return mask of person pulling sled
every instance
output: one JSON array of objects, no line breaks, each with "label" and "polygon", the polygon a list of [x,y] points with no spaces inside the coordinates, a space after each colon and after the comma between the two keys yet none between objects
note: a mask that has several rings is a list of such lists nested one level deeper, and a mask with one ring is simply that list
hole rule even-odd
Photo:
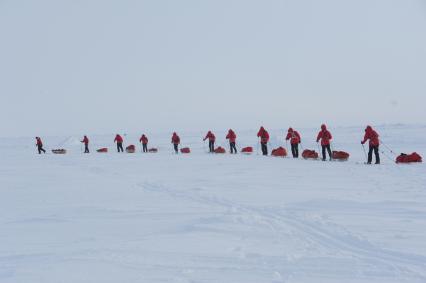
[{"label": "person pulling sled", "polygon": [[322,155],[322,160],[325,161],[326,159],[326,151],[327,151],[329,155],[330,161],[332,160],[331,143],[332,137],[331,133],[327,130],[327,128],[325,124],[321,125],[321,130],[318,134],[316,142],[318,143],[321,139]]},{"label": "person pulling sled", "polygon": [[46,153],[46,152],[43,148],[43,144],[41,139],[40,137],[36,137],[36,144],[38,151],[39,154],[41,154],[41,152]]},{"label": "person pulling sled", "polygon": [[89,153],[89,140],[87,136],[85,135],[82,141],[80,142],[84,144],[85,148],[84,153]]},{"label": "person pulling sled", "polygon": [[290,140],[292,154],[293,158],[298,158],[299,155],[299,151],[298,147],[301,142],[301,138],[298,132],[294,130],[291,128],[289,128],[288,131],[286,138],[286,141]]},{"label": "person pulling sled", "polygon": [[204,141],[208,139],[209,141],[209,151],[210,153],[214,153],[214,147],[215,139],[216,139],[214,134],[210,131],[208,131],[208,132],[204,139],[202,140]]},{"label": "person pulling sled", "polygon": [[261,147],[263,156],[264,155],[268,155],[268,151],[267,144],[269,140],[269,133],[265,130],[263,126],[261,126],[259,131],[257,135],[260,139]]},{"label": "person pulling sled", "polygon": [[380,144],[379,137],[378,133],[370,126],[366,126],[365,133],[363,141],[361,141],[362,146],[363,145],[369,140],[369,146],[368,159],[367,164],[371,164],[372,160],[372,155],[374,151],[375,157],[375,164],[380,164],[379,145]]},{"label": "person pulling sled", "polygon": [[236,144],[236,136],[235,132],[231,129],[230,128],[226,137],[229,141],[230,147],[230,152],[231,154],[235,154],[237,153]]},{"label": "person pulling sled", "polygon": [[148,152],[148,148],[147,147],[148,143],[148,139],[145,134],[143,134],[140,139],[141,140],[139,140],[142,145],[142,148],[144,153]]},{"label": "person pulling sled", "polygon": [[117,151],[119,152],[121,152],[119,151],[124,152],[123,145],[123,138],[118,134],[116,134],[116,136],[114,140],[115,143],[116,141],[117,147]]},{"label": "person pulling sled", "polygon": [[171,139],[171,143],[173,144],[175,153],[178,154],[178,147],[180,143],[180,137],[176,134],[178,133],[174,132]]}]

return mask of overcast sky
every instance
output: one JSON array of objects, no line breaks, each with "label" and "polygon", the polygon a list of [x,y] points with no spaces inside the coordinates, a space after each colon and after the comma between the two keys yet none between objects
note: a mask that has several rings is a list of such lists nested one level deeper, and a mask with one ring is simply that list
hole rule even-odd
[{"label": "overcast sky", "polygon": [[0,0],[0,136],[133,132],[159,130],[219,129],[232,127],[238,129],[256,128],[261,125],[271,128],[318,126],[324,121],[331,126],[391,123],[426,123],[426,1],[419,0],[287,1],[212,0],[174,1],[155,0],[147,1],[34,0],[30,1]]}]

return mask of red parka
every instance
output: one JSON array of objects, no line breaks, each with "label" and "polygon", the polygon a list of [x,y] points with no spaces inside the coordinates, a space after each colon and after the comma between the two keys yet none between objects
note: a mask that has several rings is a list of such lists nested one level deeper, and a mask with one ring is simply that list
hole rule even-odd
[{"label": "red parka", "polygon": [[90,144],[89,143],[89,140],[87,136],[84,136],[83,140],[81,142],[85,144],[86,145]]},{"label": "red parka", "polygon": [[140,143],[144,144],[148,144],[148,138],[143,134],[140,139],[140,141],[139,139]]},{"label": "red parka", "polygon": [[123,143],[123,138],[118,134],[117,134],[114,140],[114,142],[121,143]]},{"label": "red parka", "polygon": [[327,129],[325,124],[324,123],[321,127],[321,131],[318,134],[316,142],[317,141],[318,143],[320,139],[321,141],[321,145],[324,146],[330,145],[330,140],[332,139],[332,135],[331,134]]},{"label": "red parka", "polygon": [[176,144],[180,144],[180,137],[175,133],[173,133],[173,135],[171,139],[171,143]]},{"label": "red parka", "polygon": [[40,137],[36,137],[36,145],[38,146],[42,146],[43,145],[42,141]]},{"label": "red parka", "polygon": [[204,141],[207,139],[209,139],[210,142],[215,142],[215,138],[216,139],[214,134],[210,131],[209,131],[203,140]]},{"label": "red parka", "polygon": [[365,130],[365,134],[364,139],[362,142],[363,145],[368,139],[369,141],[369,145],[372,146],[379,146],[380,142],[379,140],[379,136],[377,132],[370,126],[367,126]]},{"label": "red parka", "polygon": [[228,132],[227,137],[226,135],[226,139],[229,139],[229,142],[234,142],[232,143],[236,142],[236,137],[237,137],[233,130],[231,128]]},{"label": "red parka", "polygon": [[293,130],[292,128],[289,128],[287,136],[286,135],[286,140],[290,140],[290,143],[294,145],[295,144],[299,144],[301,142],[301,138],[298,132]]},{"label": "red parka", "polygon": [[265,127],[261,127],[257,135],[257,137],[260,137],[261,141],[261,143],[266,144],[269,140],[269,136],[268,132],[263,128]]}]

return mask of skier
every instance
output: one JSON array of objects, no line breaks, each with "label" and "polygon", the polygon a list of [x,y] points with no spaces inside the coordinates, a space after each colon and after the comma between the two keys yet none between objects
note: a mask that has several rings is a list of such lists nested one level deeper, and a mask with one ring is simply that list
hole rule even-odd
[{"label": "skier", "polygon": [[148,152],[147,146],[148,142],[148,138],[144,135],[146,134],[143,134],[140,139],[141,140],[139,140],[141,144],[142,142],[143,152]]},{"label": "skier", "polygon": [[263,155],[268,155],[267,142],[268,144],[269,139],[269,135],[267,131],[265,130],[263,126],[261,126],[259,131],[257,135],[257,137],[260,137],[260,140],[262,152]]},{"label": "skier", "polygon": [[176,154],[178,154],[178,146],[180,143],[180,137],[176,134],[178,133],[174,132],[171,139],[171,143],[173,144],[174,148]]},{"label": "skier", "polygon": [[85,135],[82,141],[81,142],[82,144],[83,142],[85,146],[85,150],[84,153],[89,153],[89,149],[88,144],[89,146],[89,140],[87,136]]},{"label": "skier", "polygon": [[294,130],[290,127],[288,130],[287,136],[286,137],[286,141],[289,140],[290,140],[292,154],[293,156],[293,158],[298,158],[299,154],[298,146],[301,142],[301,138],[298,132]]},{"label": "skier", "polygon": [[119,151],[124,152],[123,145],[123,138],[118,134],[116,134],[116,136],[114,140],[115,143],[116,141],[117,147],[117,151],[119,152],[121,152]]},{"label": "skier", "polygon": [[321,139],[322,153],[322,160],[325,161],[326,159],[326,149],[328,153],[330,158],[330,162],[332,160],[331,145],[330,139],[331,140],[332,139],[332,135],[331,134],[327,129],[326,125],[324,124],[321,125],[321,130],[318,134],[317,139],[317,144]]},{"label": "skier", "polygon": [[378,133],[370,126],[367,126],[365,130],[365,135],[363,141],[360,141],[362,145],[366,143],[367,140],[369,140],[369,145],[368,160],[367,164],[371,164],[373,151],[374,151],[376,161],[375,164],[380,164],[379,147],[380,142]]},{"label": "skier", "polygon": [[43,148],[43,144],[41,139],[40,137],[36,137],[36,144],[38,151],[39,154],[41,154],[41,152],[46,153],[46,152]]},{"label": "skier", "polygon": [[232,129],[229,129],[228,133],[226,137],[226,139],[229,139],[230,149],[231,154],[235,153],[235,154],[237,153],[236,144],[236,135]]},{"label": "skier", "polygon": [[211,153],[215,152],[214,151],[215,135],[210,131],[209,130],[207,134],[203,140],[204,141],[208,139],[209,141],[209,152]]}]

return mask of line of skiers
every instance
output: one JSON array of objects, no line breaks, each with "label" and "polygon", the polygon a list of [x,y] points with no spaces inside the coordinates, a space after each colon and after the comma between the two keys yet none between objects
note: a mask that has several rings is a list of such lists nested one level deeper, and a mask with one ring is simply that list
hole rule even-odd
[{"label": "line of skiers", "polygon": [[[379,146],[380,142],[378,133],[370,126],[367,126],[365,130],[365,134],[361,144],[363,145],[369,140],[369,147],[367,164],[371,164],[373,151],[375,155],[375,164],[380,164]],[[332,159],[331,142],[333,138],[330,132],[327,128],[325,124],[323,124],[320,131],[317,136],[316,142],[321,144],[322,152],[322,160],[326,160],[327,152],[330,159]],[[295,159],[299,157],[299,144],[301,144],[301,136],[297,131],[290,127],[285,138],[286,142],[290,141],[292,155]],[[261,147],[262,155],[268,155],[268,144],[270,137],[268,132],[262,125],[257,134]],[[233,130],[230,128],[225,138],[229,140],[230,152],[232,154],[237,154],[236,142],[237,136]],[[208,131],[203,141],[209,140],[209,152],[213,153],[215,149],[215,144],[216,138],[212,131]],[[170,139],[176,154],[178,153],[180,141],[180,138],[175,131]],[[114,140],[116,144],[118,152],[124,152],[123,145],[123,138],[118,133]],[[143,152],[148,152],[148,138],[144,133],[139,140],[142,145]],[[39,154],[47,152],[43,148],[43,144],[40,137],[36,137],[36,144]],[[86,134],[81,142],[85,147],[84,153],[89,153],[89,140]]]}]

